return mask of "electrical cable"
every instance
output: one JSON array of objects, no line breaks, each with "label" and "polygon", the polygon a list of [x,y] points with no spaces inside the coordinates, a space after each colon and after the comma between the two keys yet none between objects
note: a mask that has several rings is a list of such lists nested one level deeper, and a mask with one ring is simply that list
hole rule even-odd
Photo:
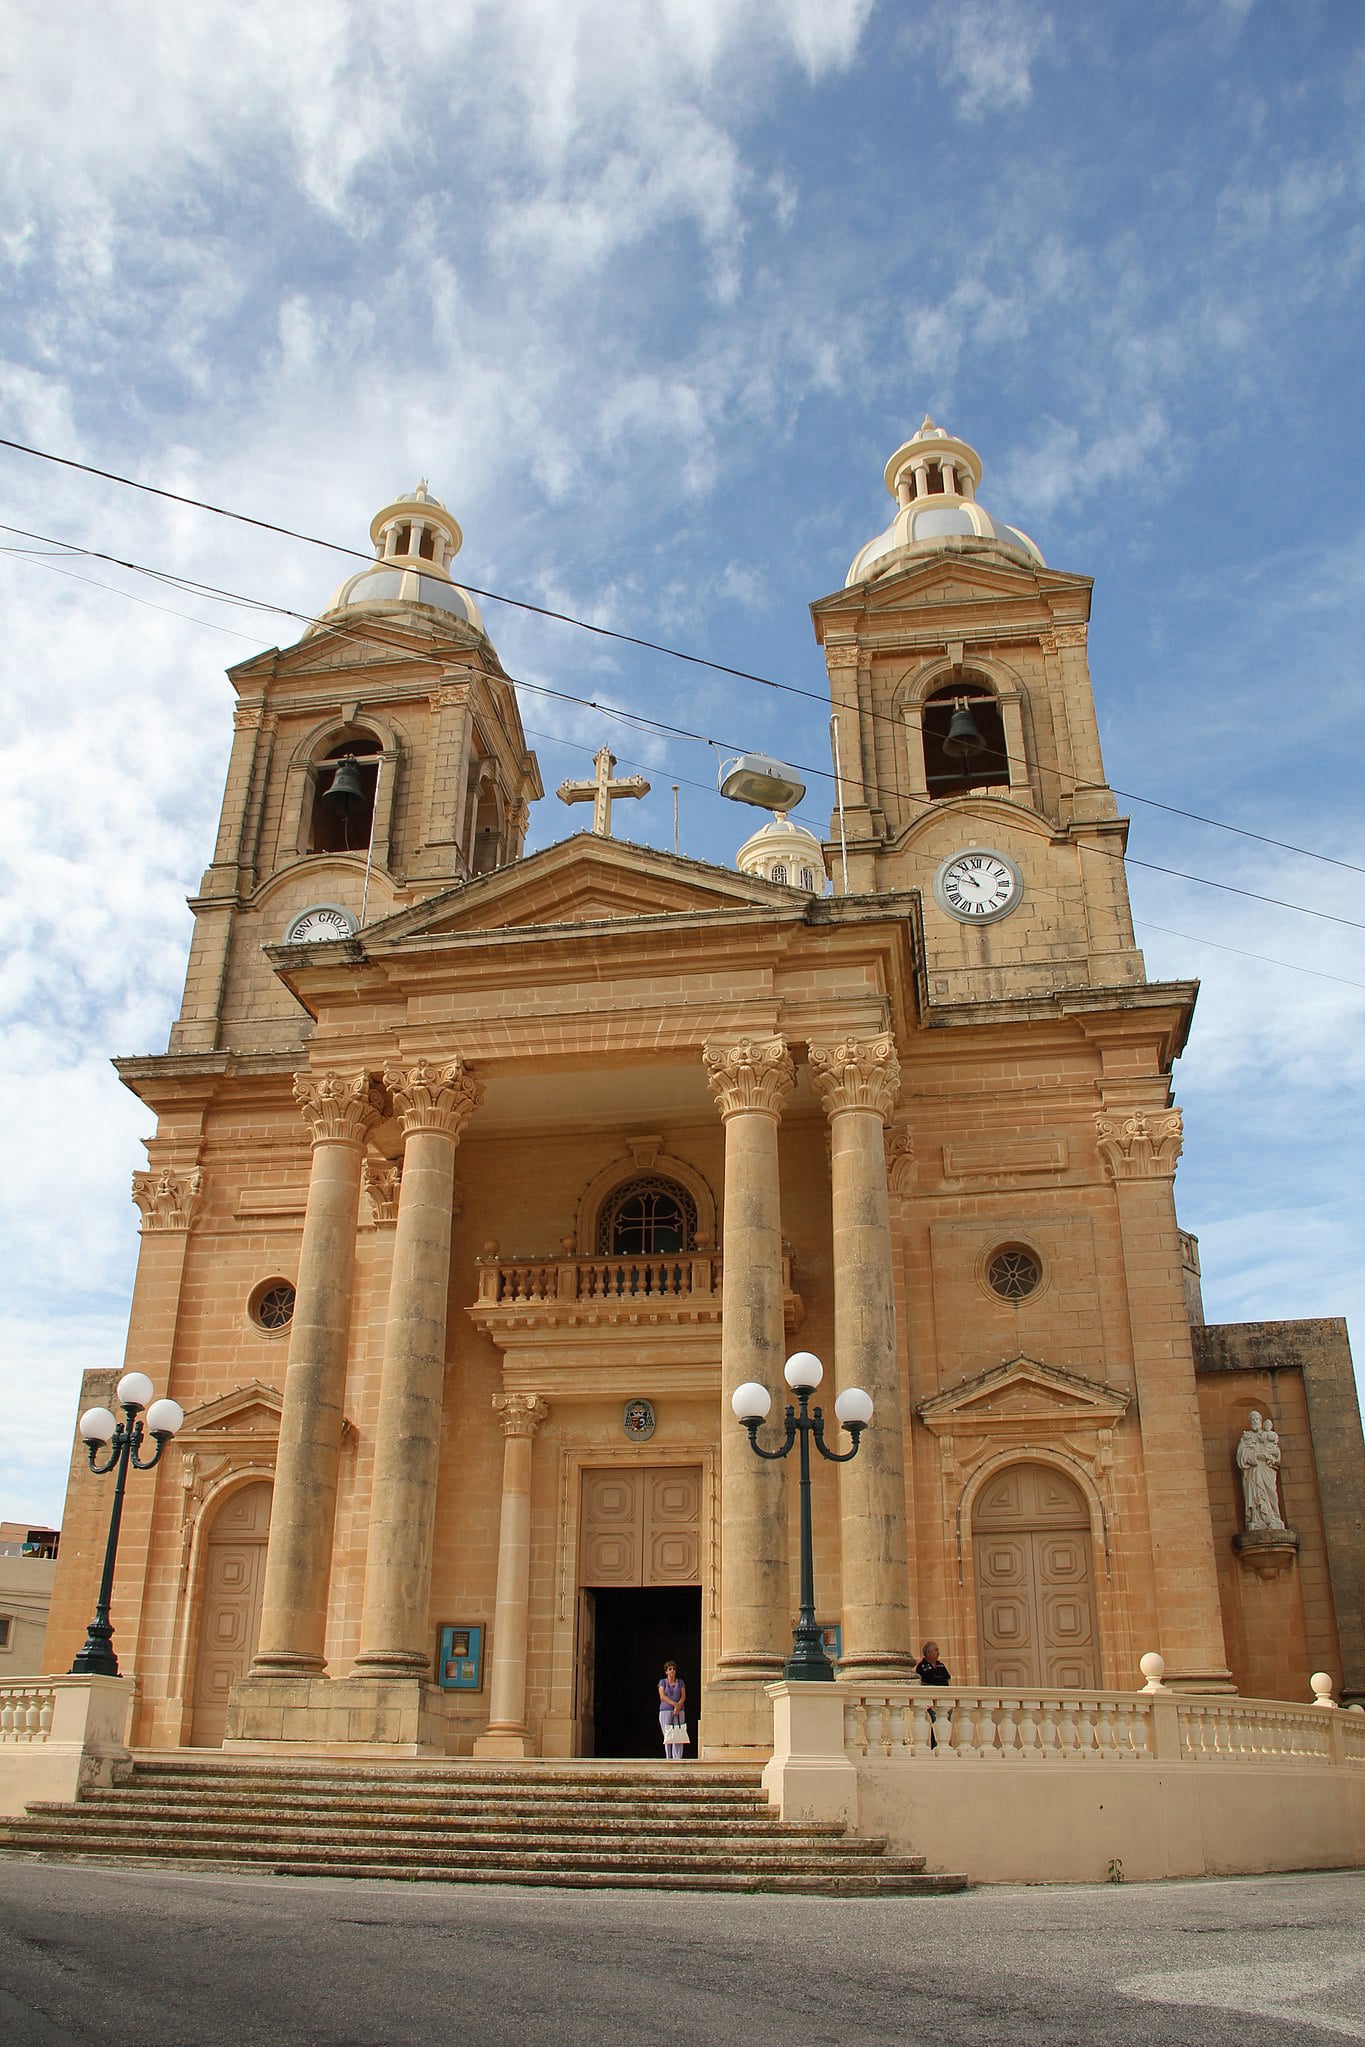
[{"label": "electrical cable", "polygon": [[[298,610],[163,572],[102,551],[69,545],[71,553],[109,563],[154,580],[315,626],[320,625],[340,638],[391,646],[409,660],[417,659],[403,643],[389,640],[368,620],[349,627]],[[639,728],[736,753],[744,750],[735,742],[729,742],[635,712],[521,678],[508,678],[511,687],[582,707]],[[1082,841],[1083,851],[1098,852],[1147,870],[1349,928],[1365,930],[1365,923],[1133,856]],[[30,530],[0,523],[0,530],[59,547],[66,544]],[[833,781],[829,770],[798,762],[791,763],[800,773]],[[926,812],[933,807],[932,799],[901,799],[919,803]]]},{"label": "electrical cable", "polygon": [[[0,447],[120,485],[132,490],[367,563],[375,558],[358,549],[139,480],[0,435]],[[826,700],[822,693],[577,617],[570,613],[468,583],[463,586],[475,596],[626,644],[773,690],[792,694],[823,705]],[[1354,872],[1365,873],[1364,866],[1110,784],[1113,793],[1125,801],[1152,807],[1200,824]],[[896,723],[888,714],[873,711],[868,714],[879,722]]]}]

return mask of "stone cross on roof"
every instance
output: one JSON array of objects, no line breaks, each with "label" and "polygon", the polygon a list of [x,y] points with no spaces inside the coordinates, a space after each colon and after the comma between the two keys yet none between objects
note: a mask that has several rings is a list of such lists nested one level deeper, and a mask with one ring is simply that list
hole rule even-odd
[{"label": "stone cross on roof", "polygon": [[605,837],[611,837],[611,806],[613,798],[642,798],[650,792],[650,783],[639,775],[613,779],[612,772],[616,765],[616,759],[605,743],[594,757],[595,779],[591,781],[565,781],[558,787],[558,797],[567,804],[585,801],[594,802],[593,833]]}]

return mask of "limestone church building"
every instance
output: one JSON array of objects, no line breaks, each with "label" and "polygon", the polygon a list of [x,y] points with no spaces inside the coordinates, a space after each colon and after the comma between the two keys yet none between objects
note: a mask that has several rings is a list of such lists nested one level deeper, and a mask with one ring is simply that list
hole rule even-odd
[{"label": "limestone church building", "polygon": [[[183,1003],[166,1052],[117,1062],[155,1124],[132,1189],[143,1223],[127,1358],[187,1413],[156,1472],[129,1482],[113,1614],[138,1747],[492,1757],[658,1754],[654,1685],[667,1654],[688,1682],[695,1754],[753,1756],[770,1746],[769,1683],[788,1654],[797,1603],[796,1463],[760,1462],[730,1410],[735,1387],[756,1380],[781,1396],[783,1357],[801,1347],[825,1361],[824,1401],[857,1384],[876,1404],[857,1458],[815,1470],[816,1611],[843,1673],[866,1686],[906,1679],[927,1636],[962,1683],[1132,1689],[1151,1649],[1177,1687],[1307,1700],[1309,1672],[1331,1671],[1347,1699],[1365,1687],[1359,1423],[1343,1323],[1202,1326],[1194,1240],[1180,1230],[1172,1189],[1183,1138],[1171,1077],[1191,1025],[1195,985],[1150,981],[1132,934],[1121,818],[1102,763],[1086,646],[1092,586],[983,508],[976,451],[928,421],[886,465],[894,517],[811,614],[827,666],[842,797],[824,844],[783,816],[761,823],[730,868],[626,843],[629,803],[600,755],[592,826],[530,855],[522,849],[542,784],[509,680],[474,601],[451,577],[461,529],[424,485],[377,513],[374,563],[349,578],[296,644],[242,662],[221,825],[199,892]],[[49,1668],[66,1668],[94,1607],[110,1499],[75,1446],[48,1642]],[[1253,1541],[1235,1456],[1251,1408],[1277,1427],[1282,1539]],[[110,1400],[115,1373],[89,1373],[81,1405]]]}]

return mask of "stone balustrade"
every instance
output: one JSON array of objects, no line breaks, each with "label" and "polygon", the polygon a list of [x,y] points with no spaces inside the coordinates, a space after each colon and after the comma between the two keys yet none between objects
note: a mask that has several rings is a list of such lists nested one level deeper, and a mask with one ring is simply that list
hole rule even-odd
[{"label": "stone balustrade", "polygon": [[[719,1253],[695,1251],[664,1256],[564,1256],[548,1258],[486,1256],[479,1262],[477,1299],[470,1312],[478,1323],[504,1323],[529,1319],[551,1325],[590,1320],[640,1320],[719,1321],[722,1301],[723,1262]],[[782,1262],[784,1321],[789,1332],[800,1326],[803,1306],[794,1288],[793,1259],[785,1252]]]},{"label": "stone balustrade", "polygon": [[[1340,1754],[1347,1760],[1365,1761],[1365,1716],[1324,1716],[1316,1707],[1227,1697],[1194,1697],[1165,1692],[1159,1706],[1150,1693],[1026,1688],[992,1689],[957,1686],[930,1689],[914,1685],[874,1690],[842,1686],[845,1752],[855,1760],[921,1761],[948,1766],[985,1762],[1105,1765],[1182,1760],[1330,1764]],[[1170,1711],[1178,1745],[1158,1742],[1155,1712]]]},{"label": "stone balustrade", "polygon": [[0,1744],[25,1744],[47,1741],[51,1735],[56,1702],[55,1688],[50,1680],[39,1679],[0,1684]]}]

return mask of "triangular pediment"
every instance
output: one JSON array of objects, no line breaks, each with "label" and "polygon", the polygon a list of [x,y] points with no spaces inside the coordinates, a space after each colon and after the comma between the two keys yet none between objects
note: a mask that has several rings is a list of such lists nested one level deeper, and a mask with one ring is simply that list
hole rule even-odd
[{"label": "triangular pediment", "polygon": [[987,1427],[1023,1423],[1063,1428],[1112,1426],[1126,1411],[1130,1398],[1126,1390],[1020,1355],[922,1402],[916,1410],[920,1420],[934,1432],[965,1427]]},{"label": "triangular pediment", "polygon": [[184,1426],[176,1440],[182,1448],[189,1444],[206,1445],[220,1439],[245,1435],[278,1435],[283,1402],[279,1391],[254,1379],[248,1384],[188,1412]]},{"label": "triangular pediment", "polygon": [[607,921],[781,908],[802,916],[810,900],[805,893],[694,860],[585,832],[398,913],[366,929],[363,943],[372,954],[393,943],[482,931],[585,925]]},{"label": "triangular pediment", "polygon": [[[1052,601],[1066,593],[1081,594],[1087,602],[1093,580],[1012,559],[997,551],[966,552],[944,551],[908,558],[901,568],[889,570],[816,601],[811,607],[813,617],[826,625],[855,616],[865,618],[934,606],[969,606],[1026,602],[1036,606],[1044,619],[1050,616]],[[1074,602],[1065,608],[1074,617]]]}]

